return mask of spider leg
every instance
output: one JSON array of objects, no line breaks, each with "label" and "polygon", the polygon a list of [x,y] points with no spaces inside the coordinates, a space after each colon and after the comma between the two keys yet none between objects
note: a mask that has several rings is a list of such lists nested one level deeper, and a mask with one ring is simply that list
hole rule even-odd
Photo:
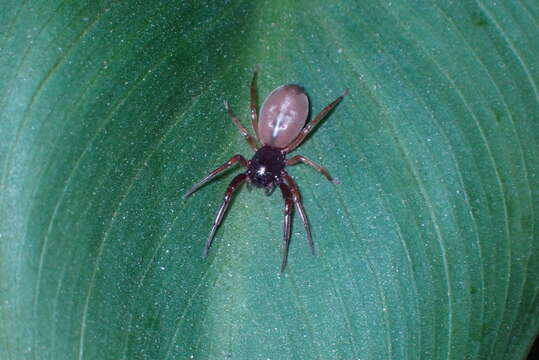
[{"label": "spider leg", "polygon": [[332,178],[328,171],[319,165],[308,158],[300,155],[296,155],[285,161],[287,166],[292,165],[294,165],[300,162],[304,163],[304,164],[308,165],[325,176],[328,180],[334,184],[339,184],[341,183],[337,180]]},{"label": "spider leg", "polygon": [[273,192],[275,188],[276,187],[272,186],[270,187],[266,187],[264,190],[266,196],[270,196]]},{"label": "spider leg", "polygon": [[256,138],[260,141],[260,139],[258,133],[258,117],[257,113],[256,94],[256,83],[257,69],[255,68],[253,72],[253,75],[250,87],[250,112],[251,122],[253,130],[255,133]]},{"label": "spider leg", "polygon": [[284,183],[280,183],[279,186],[281,190],[284,202],[284,211],[283,234],[283,238],[282,251],[283,251],[281,267],[281,272],[284,272],[286,265],[289,245],[290,235],[291,215],[293,208],[293,202],[291,193],[289,187]]},{"label": "spider leg", "polygon": [[308,243],[312,254],[315,254],[314,244],[311,235],[310,230],[309,223],[304,210],[301,200],[299,191],[295,182],[287,173],[283,170],[281,174],[282,176],[289,185],[294,203],[299,214],[305,230]]},{"label": "spider leg", "polygon": [[216,213],[211,229],[203,250],[203,257],[207,257],[208,251],[214,237],[216,231],[229,205],[234,191],[245,181],[247,177],[247,173],[243,173],[236,176],[230,183],[226,191],[225,192],[223,201],[221,205]]},{"label": "spider leg", "polygon": [[253,138],[247,131],[237,118],[231,109],[227,101],[224,101],[225,109],[227,110],[227,114],[228,114],[232,121],[236,126],[241,134],[245,139],[254,151],[256,152],[258,147],[254,139]]},{"label": "spider leg", "polygon": [[344,90],[346,91],[340,96],[332,102],[324,107],[318,115],[304,127],[299,135],[287,146],[283,150],[283,152],[288,153],[293,150],[303,142],[303,141],[308,135],[311,131],[318,123],[320,121],[348,94],[348,90]]},{"label": "spider leg", "polygon": [[222,165],[212,171],[198,182],[188,191],[182,196],[185,201],[189,196],[214,177],[232,165],[238,162],[243,166],[246,167],[248,166],[248,161],[241,155],[237,154],[232,157],[226,162]]}]

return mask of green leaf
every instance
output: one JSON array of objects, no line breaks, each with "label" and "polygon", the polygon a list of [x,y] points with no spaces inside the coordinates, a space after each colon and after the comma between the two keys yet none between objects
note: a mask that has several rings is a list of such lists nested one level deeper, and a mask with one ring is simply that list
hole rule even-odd
[{"label": "green leaf", "polygon": [[[533,1],[378,2],[362,1],[242,1],[196,2],[167,1],[6,1],[0,5],[0,311],[0,358],[7,359],[523,359],[539,329],[538,283],[539,179],[539,5]],[[348,88],[349,95],[296,152],[324,165],[342,183],[335,186],[304,164],[288,169],[299,185],[318,254],[310,255],[301,223],[295,215],[288,265],[281,275],[282,200],[278,190],[268,197],[260,190],[239,190],[205,260],[200,253],[227,184],[240,169],[231,170],[183,201],[180,196],[206,173],[237,153],[252,157],[251,150],[227,116],[222,104],[225,99],[248,127],[248,86],[254,65],[259,65],[258,104],[272,89],[287,82],[302,84],[310,97],[312,115]]]}]

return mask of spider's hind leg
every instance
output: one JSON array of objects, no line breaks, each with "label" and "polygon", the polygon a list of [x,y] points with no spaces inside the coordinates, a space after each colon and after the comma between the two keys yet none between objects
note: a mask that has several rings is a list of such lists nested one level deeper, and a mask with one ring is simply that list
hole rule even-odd
[{"label": "spider's hind leg", "polygon": [[241,134],[245,139],[247,142],[255,152],[258,150],[258,147],[255,140],[253,138],[247,131],[243,125],[240,122],[231,109],[227,101],[223,101],[228,115],[236,126]]}]

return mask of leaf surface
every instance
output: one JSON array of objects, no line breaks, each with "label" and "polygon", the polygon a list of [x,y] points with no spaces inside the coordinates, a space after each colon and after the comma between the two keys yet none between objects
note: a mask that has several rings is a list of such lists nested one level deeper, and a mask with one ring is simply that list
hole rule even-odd
[{"label": "leaf surface", "polygon": [[[0,155],[0,357],[7,359],[523,359],[539,329],[538,298],[539,120],[539,7],[535,1],[397,2],[244,2],[124,2],[4,1],[0,7]],[[335,186],[304,164],[288,168],[299,185],[316,246],[317,256],[310,255],[300,219],[295,215],[287,270],[280,275],[283,206],[279,190],[268,196],[258,189],[238,191],[205,261],[199,255],[227,184],[240,169],[230,170],[183,201],[181,195],[208,172],[238,152],[250,159],[252,152],[224,112],[223,101],[227,100],[248,130],[248,86],[254,66],[259,65],[258,104],[276,87],[289,82],[303,85],[311,101],[311,117],[347,88],[350,94],[293,154],[302,154],[323,165],[341,184]]]}]

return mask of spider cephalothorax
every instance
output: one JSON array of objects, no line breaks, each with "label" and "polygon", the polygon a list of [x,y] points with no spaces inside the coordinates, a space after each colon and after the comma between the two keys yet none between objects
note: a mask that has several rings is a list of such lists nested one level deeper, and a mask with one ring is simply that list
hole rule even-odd
[{"label": "spider cephalothorax", "polygon": [[225,163],[208,174],[192,187],[183,197],[186,198],[215,176],[230,166],[238,162],[248,169],[232,180],[225,192],[224,199],[216,215],[204,248],[203,255],[206,256],[216,231],[230,202],[233,192],[245,181],[270,193],[273,188],[280,187],[285,204],[284,209],[283,240],[283,253],[281,265],[281,271],[285,269],[290,235],[290,219],[294,204],[299,214],[304,226],[311,251],[314,253],[314,246],[311,237],[308,222],[301,201],[297,186],[292,178],[287,174],[285,167],[300,162],[307,164],[322,174],[330,181],[336,183],[325,169],[307,158],[299,155],[286,159],[286,154],[293,150],[300,145],[313,128],[342,100],[346,92],[324,108],[312,121],[305,125],[308,116],[309,102],[304,90],[299,86],[294,84],[284,85],[276,89],[267,97],[262,106],[259,123],[255,99],[256,89],[255,81],[256,77],[256,71],[252,78],[250,90],[251,123],[256,137],[262,145],[259,149],[255,140],[247,131],[235,116],[225,101],[225,106],[230,117],[255,153],[251,160],[247,161],[242,155],[235,155]]},{"label": "spider cephalothorax", "polygon": [[269,191],[275,186],[277,186],[282,182],[282,178],[281,174],[286,165],[285,161],[285,156],[280,149],[273,148],[268,146],[264,146],[258,149],[253,157],[249,162],[247,170],[248,181],[256,187],[265,188]]}]

